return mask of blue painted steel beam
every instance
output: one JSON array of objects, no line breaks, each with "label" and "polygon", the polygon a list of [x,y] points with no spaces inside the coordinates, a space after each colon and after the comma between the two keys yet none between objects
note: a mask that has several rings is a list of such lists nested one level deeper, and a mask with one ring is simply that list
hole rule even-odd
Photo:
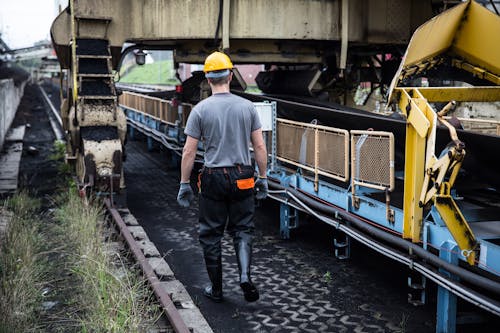
[{"label": "blue painted steel beam", "polygon": [[[441,286],[438,286],[437,309],[436,332],[439,333],[456,333],[457,300],[457,296]],[[458,266],[458,258],[457,254],[459,250],[458,246],[454,243],[446,241],[442,244],[439,255],[441,259]],[[440,268],[441,273],[453,280],[458,280],[455,276]]]},{"label": "blue painted steel beam", "polygon": [[299,225],[299,218],[298,211],[294,208],[286,204],[282,203],[280,205],[280,234],[282,239],[290,239],[290,230],[297,228]]}]

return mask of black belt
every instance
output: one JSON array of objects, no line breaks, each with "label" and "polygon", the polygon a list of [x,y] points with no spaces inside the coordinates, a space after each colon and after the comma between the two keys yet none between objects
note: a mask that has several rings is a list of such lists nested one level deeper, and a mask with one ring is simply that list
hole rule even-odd
[{"label": "black belt", "polygon": [[247,167],[250,168],[254,168],[251,166],[247,166],[242,164],[238,164],[234,166],[224,167],[205,167],[205,165],[202,169],[202,173],[206,172],[209,174],[215,173],[217,172],[221,172],[225,174],[226,174],[230,171],[236,169],[240,172],[241,172],[243,168]]}]

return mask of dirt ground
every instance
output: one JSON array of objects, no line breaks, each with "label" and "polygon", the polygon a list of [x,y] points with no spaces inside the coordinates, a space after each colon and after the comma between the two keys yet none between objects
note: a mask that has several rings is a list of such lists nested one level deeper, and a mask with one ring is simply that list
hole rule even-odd
[{"label": "dirt ground", "polygon": [[56,195],[57,183],[57,163],[49,158],[54,152],[54,143],[55,137],[51,129],[41,94],[38,87],[32,84],[28,84],[25,88],[25,92],[18,109],[16,116],[14,120],[14,124],[27,124],[24,140],[23,153],[20,166],[19,175],[19,187],[28,191],[41,197]]}]

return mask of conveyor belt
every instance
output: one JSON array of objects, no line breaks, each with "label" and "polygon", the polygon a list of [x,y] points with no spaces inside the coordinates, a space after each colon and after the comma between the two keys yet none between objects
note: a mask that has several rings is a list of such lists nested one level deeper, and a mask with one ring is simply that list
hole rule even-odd
[{"label": "conveyor belt", "polygon": [[[266,101],[277,101],[278,113],[279,117],[305,122],[309,122],[316,118],[320,124],[345,129],[366,129],[371,128],[378,131],[388,131],[393,133],[395,137],[395,170],[403,172],[404,166],[405,130],[406,122],[400,115],[388,116],[380,115],[330,102],[320,101],[313,98],[284,95],[256,95],[233,90],[232,92],[255,102]],[[464,163],[455,186],[457,190],[467,192],[486,189],[495,193],[500,193],[500,156],[494,152],[500,151],[500,137],[462,130],[457,130],[459,138],[465,143],[466,155]],[[449,131],[443,127],[439,127],[437,133],[436,153],[441,152],[450,141]],[[140,92],[149,95],[163,98],[170,96],[168,91],[160,92]],[[396,183],[396,191],[401,190]]]},{"label": "conveyor belt", "polygon": [[[338,104],[318,101],[311,98],[300,98],[293,96],[258,95],[233,92],[254,102],[265,101],[278,101],[278,115],[284,118],[307,122],[316,119],[322,124],[343,129],[359,129],[364,130],[370,128],[377,131],[388,131],[393,133],[395,137],[396,162],[395,167],[397,172],[404,169],[405,128],[406,124],[404,120],[376,114],[343,106]],[[465,143],[466,155],[462,170],[456,183],[457,190],[473,188],[492,188],[497,193],[500,189],[500,157],[496,152],[500,151],[500,137],[461,130],[457,130],[459,138]],[[451,140],[447,129],[440,127],[437,132],[436,154],[440,153]]]}]

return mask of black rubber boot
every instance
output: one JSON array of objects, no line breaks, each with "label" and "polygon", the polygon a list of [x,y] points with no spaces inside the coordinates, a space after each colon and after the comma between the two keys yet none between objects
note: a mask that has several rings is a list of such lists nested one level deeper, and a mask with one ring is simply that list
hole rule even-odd
[{"label": "black rubber boot", "polygon": [[210,299],[215,302],[219,303],[223,301],[222,291],[217,292],[213,290],[213,286],[211,285],[209,285],[204,288],[203,294]]},{"label": "black rubber boot", "polygon": [[222,283],[222,269],[221,256],[216,260],[212,260],[205,258],[207,272],[211,281],[211,285],[206,286],[203,292],[205,296],[216,302],[223,302]]},{"label": "black rubber boot", "polygon": [[240,276],[240,286],[243,291],[245,300],[248,302],[256,302],[259,298],[259,293],[257,289],[251,280],[250,273],[250,269],[252,252],[251,247],[246,241],[241,241],[235,245],[236,249],[236,253],[238,265]]}]

